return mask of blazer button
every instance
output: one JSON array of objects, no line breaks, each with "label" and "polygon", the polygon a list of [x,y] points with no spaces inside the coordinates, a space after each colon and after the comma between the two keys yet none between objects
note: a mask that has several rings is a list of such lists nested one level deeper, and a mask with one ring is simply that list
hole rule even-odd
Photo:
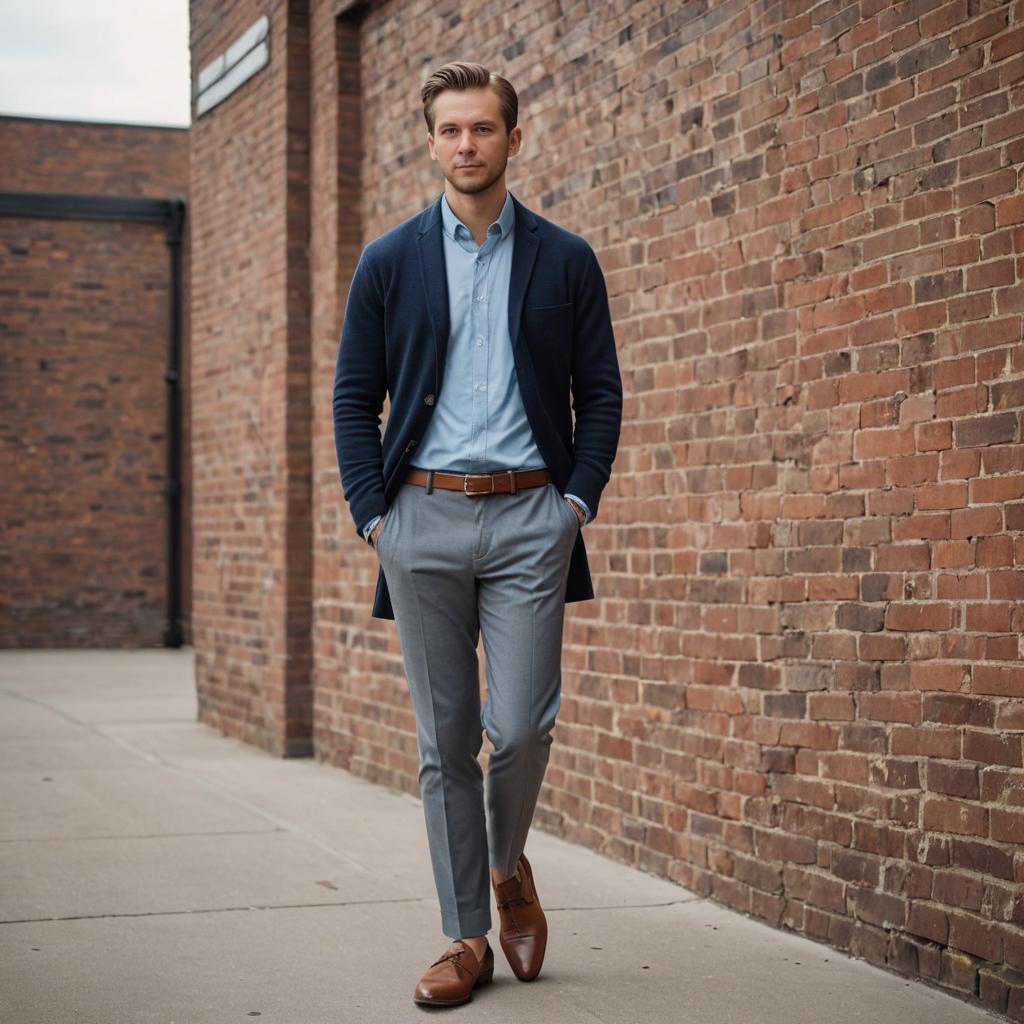
[{"label": "blazer button", "polygon": [[428,406],[433,406],[435,402],[435,395],[432,393],[428,393],[424,399],[424,403]]}]

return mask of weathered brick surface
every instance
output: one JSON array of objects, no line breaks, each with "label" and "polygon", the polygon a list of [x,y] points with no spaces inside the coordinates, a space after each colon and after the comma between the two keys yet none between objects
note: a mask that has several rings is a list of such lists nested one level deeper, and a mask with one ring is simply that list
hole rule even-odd
[{"label": "weathered brick surface", "polygon": [[224,102],[193,123],[190,144],[194,259],[192,276],[194,413],[194,631],[200,718],[230,734],[282,754],[298,755],[310,752],[310,559],[309,281],[307,259],[309,168],[307,11],[305,4],[191,3],[191,44],[194,75],[228,48],[265,10],[271,14],[271,63]]},{"label": "weathered brick surface", "polygon": [[[627,396],[622,445],[599,518],[586,532],[599,598],[568,610],[562,706],[537,824],[730,905],[1024,1019],[1022,826],[1024,470],[1022,333],[1024,250],[1021,0],[629,3],[479,3],[466,13],[422,1],[370,4],[362,17],[337,18],[347,3],[310,3],[310,202],[314,751],[369,778],[416,792],[416,737],[393,624],[369,617],[376,556],[355,534],[336,479],[329,394],[346,284],[361,243],[419,209],[439,191],[416,98],[424,71],[448,58],[471,57],[507,72],[520,88],[526,144],[509,180],[519,198],[592,241],[607,275]],[[273,3],[274,67],[195,128],[193,173],[207,263],[195,282],[205,390],[196,428],[205,431],[207,486],[196,563],[206,628],[198,642],[206,706],[235,723],[260,723],[283,705],[276,637],[283,505],[268,493],[287,479],[280,407],[286,239],[284,19],[306,5]],[[211,54],[254,16],[252,6],[195,0],[193,43]],[[260,666],[260,637],[276,655]],[[245,480],[267,481],[245,498]]]},{"label": "weathered brick surface", "polygon": [[[164,228],[158,224],[0,216],[0,614],[0,645],[7,647],[109,647],[162,645],[166,620],[166,502],[163,492],[166,462],[165,372],[169,327],[170,263]],[[164,198],[188,195],[188,138],[182,129],[0,116],[0,191]],[[188,422],[183,442],[184,501],[183,606],[188,635]],[[181,385],[187,422],[188,374]],[[187,304],[182,342],[187,363]]]}]

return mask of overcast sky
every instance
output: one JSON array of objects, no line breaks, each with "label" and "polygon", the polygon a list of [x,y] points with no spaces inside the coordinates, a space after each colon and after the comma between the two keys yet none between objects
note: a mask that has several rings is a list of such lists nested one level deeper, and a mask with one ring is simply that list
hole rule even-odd
[{"label": "overcast sky", "polygon": [[0,114],[158,125],[188,126],[190,119],[190,82],[188,40],[188,0],[0,0]]}]

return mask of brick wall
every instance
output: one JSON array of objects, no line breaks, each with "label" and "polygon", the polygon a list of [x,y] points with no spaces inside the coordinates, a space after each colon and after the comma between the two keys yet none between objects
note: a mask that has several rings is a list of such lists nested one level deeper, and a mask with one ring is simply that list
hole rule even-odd
[{"label": "brick wall", "polygon": [[[170,262],[164,229],[158,224],[0,216],[0,475],[0,576],[0,647],[105,647],[162,645],[166,623],[166,502],[163,492],[166,464],[165,371],[169,330]],[[187,130],[0,116],[0,191],[167,199],[188,194]],[[185,567],[188,563],[188,434],[183,439]],[[188,568],[183,574],[184,626],[188,631]],[[188,342],[186,301],[182,343],[186,355]],[[187,423],[187,376],[183,387]]]},{"label": "brick wall", "polygon": [[[414,724],[393,623],[370,618],[376,558],[355,533],[337,481],[329,399],[345,290],[360,244],[421,208],[441,187],[425,151],[417,88],[428,69],[456,56],[478,59],[507,73],[520,88],[526,144],[509,184],[529,206],[586,236],[597,249],[611,292],[627,401],[620,453],[598,520],[586,529],[598,600],[569,606],[563,700],[537,825],[762,918],[1024,1020],[1024,672],[1020,642],[1024,585],[1024,387],[1021,160],[1024,153],[1024,2],[787,2],[481,3],[447,8],[422,0],[352,6],[340,0],[220,4],[192,2],[197,69],[264,10],[272,17],[272,65],[193,128],[193,209],[204,255],[195,277],[197,408],[197,658],[204,715],[236,734],[273,747],[292,722],[311,730],[315,755],[378,782],[417,792]],[[289,650],[282,633],[287,591],[287,489],[298,474],[285,423],[285,364],[302,357],[288,281],[309,283],[312,716],[287,703]],[[308,60],[308,125],[287,90]],[[309,194],[289,179],[304,167],[300,134],[308,127]],[[292,236],[308,216],[308,258]]]},{"label": "brick wall", "polygon": [[[586,529],[599,600],[570,606],[566,631],[564,697],[537,825],[763,918],[1024,1019],[1024,671],[1020,638],[1024,589],[1024,348],[1024,205],[1019,182],[1024,145],[1024,4],[995,2],[643,3],[479,3],[459,14],[426,2],[374,4],[359,30],[362,116],[344,98],[331,105],[331,83],[354,83],[352,54],[339,58],[329,4],[315,5],[313,67],[324,83],[313,136],[328,152],[315,172],[314,221],[324,230],[313,259],[339,271],[338,324],[353,255],[336,225],[360,221],[367,240],[417,210],[439,191],[415,97],[426,70],[456,56],[477,59],[507,73],[521,90],[526,147],[511,170],[510,187],[531,207],[587,237],[597,249],[611,293],[626,394],[623,441],[599,520]],[[336,334],[327,309],[314,327],[316,753],[363,775],[416,793],[416,740],[393,626],[368,617],[376,565],[341,505],[327,418]],[[343,167],[362,148],[362,202]]]},{"label": "brick wall", "polygon": [[194,630],[200,719],[228,733],[284,755],[310,753],[310,459],[308,214],[309,104],[308,11],[306,3],[194,3],[190,4],[193,75],[223,52],[265,11],[270,17],[270,64],[194,123],[189,136],[194,257],[191,284],[193,308]]}]

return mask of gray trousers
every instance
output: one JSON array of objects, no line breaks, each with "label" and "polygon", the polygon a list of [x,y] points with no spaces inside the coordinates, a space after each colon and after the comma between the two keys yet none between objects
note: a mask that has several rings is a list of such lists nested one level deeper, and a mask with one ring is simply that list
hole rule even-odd
[{"label": "gray trousers", "polygon": [[[526,841],[545,771],[561,694],[561,657],[565,590],[571,553],[579,528],[575,514],[552,483],[511,494],[475,496],[406,484],[400,488],[380,527],[376,547],[389,590],[417,726],[420,788],[443,932],[454,939],[487,933],[491,926],[490,865],[512,875]],[[481,707],[477,647],[481,634],[486,657],[487,701]],[[493,745],[485,781],[478,759],[485,729]]]}]

